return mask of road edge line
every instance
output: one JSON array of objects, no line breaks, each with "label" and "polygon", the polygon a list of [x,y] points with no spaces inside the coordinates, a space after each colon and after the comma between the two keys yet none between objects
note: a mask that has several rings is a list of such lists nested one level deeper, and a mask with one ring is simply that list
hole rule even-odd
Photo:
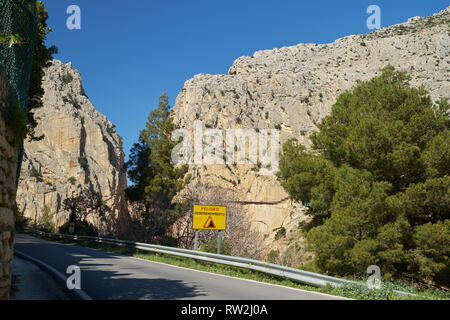
[{"label": "road edge line", "polygon": [[67,288],[66,281],[67,280],[65,276],[53,267],[38,259],[34,258],[15,249],[14,250],[14,255],[35,264],[41,269],[50,275],[57,283],[64,292],[73,300],[94,300],[81,289],[70,290]]},{"label": "road edge line", "polygon": [[[278,287],[285,288],[293,290],[301,291],[305,293],[309,293],[313,294],[322,295],[330,297],[339,298],[335,300],[356,300],[341,296],[335,295],[314,291],[292,287],[284,285],[250,279],[218,273],[201,270],[185,267],[175,265],[167,263],[149,260],[147,259],[131,256],[124,256],[142,261],[159,264],[161,264],[177,268],[204,273],[212,275],[216,275],[220,276],[234,279],[247,281],[255,283]],[[311,300],[319,300],[317,299],[308,299]]]},{"label": "road edge line", "polygon": [[[177,268],[204,273],[241,280],[243,280],[256,283],[285,288],[301,291],[305,293],[310,293],[334,298],[337,300],[358,300],[338,295],[334,295],[320,292],[307,290],[284,285],[250,279],[227,275],[225,274],[207,271],[195,269],[193,268],[185,267],[163,262],[155,261],[130,255],[126,255],[118,253],[114,253],[106,251],[101,249],[84,246],[78,243],[74,244],[59,243],[54,240],[38,238],[34,235],[26,234],[28,236],[45,241],[61,245],[78,246],[78,247],[92,250],[96,251],[105,252],[113,254],[118,255],[125,258],[130,258],[142,261],[153,263],[166,265],[172,267]],[[319,300],[317,299],[309,299],[312,300]]]}]

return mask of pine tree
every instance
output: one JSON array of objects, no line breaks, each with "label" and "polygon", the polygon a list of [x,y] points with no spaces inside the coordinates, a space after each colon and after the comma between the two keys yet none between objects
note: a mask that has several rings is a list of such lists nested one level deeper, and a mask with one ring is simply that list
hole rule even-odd
[{"label": "pine tree", "polygon": [[187,171],[187,165],[176,167],[173,163],[171,157],[172,150],[178,142],[170,140],[172,133],[176,128],[170,115],[170,108],[167,95],[164,93],[159,99],[158,107],[150,113],[145,127],[140,133],[139,142],[134,145],[131,151],[130,161],[126,165],[128,172],[128,177],[135,184],[127,189],[128,200],[144,203],[143,217],[148,236],[148,242],[157,239],[162,240],[170,227],[181,214],[173,200],[176,194],[184,185],[184,177]]},{"label": "pine tree", "polygon": [[57,47],[54,46],[48,47],[45,44],[48,34],[53,31],[47,24],[48,17],[48,13],[44,6],[43,2],[37,0],[36,4],[37,14],[37,33],[35,42],[33,59],[32,64],[32,68],[30,76],[30,83],[28,92],[27,115],[27,119],[28,135],[30,140],[39,140],[43,139],[43,136],[36,137],[34,134],[34,129],[37,124],[32,112],[33,109],[38,108],[42,106],[42,99],[44,92],[42,85],[42,79],[44,75],[44,69],[48,67],[53,55],[57,53]]},{"label": "pine tree", "polygon": [[450,200],[449,156],[450,144],[449,105],[445,99],[434,105],[424,88],[413,88],[409,86],[410,76],[389,66],[382,70],[381,75],[365,82],[361,82],[351,90],[340,95],[332,108],[331,114],[323,119],[318,127],[319,131],[312,135],[312,150],[308,151],[292,139],[283,146],[278,176],[282,185],[293,199],[309,202],[308,212],[313,218],[305,228],[307,243],[317,257],[316,264],[324,272],[339,275],[364,275],[368,266],[374,264],[380,266],[386,278],[407,276],[424,279],[431,279],[448,285],[450,280],[450,246],[442,246],[442,239],[449,238]]}]

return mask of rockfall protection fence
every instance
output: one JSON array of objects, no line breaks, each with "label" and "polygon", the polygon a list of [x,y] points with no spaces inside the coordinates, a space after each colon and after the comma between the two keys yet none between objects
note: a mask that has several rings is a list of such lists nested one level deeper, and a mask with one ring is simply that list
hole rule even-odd
[{"label": "rockfall protection fence", "polygon": [[[29,230],[42,236],[54,239],[65,239],[79,241],[86,241],[124,246],[135,249],[151,252],[165,254],[215,263],[242,268],[282,277],[304,284],[316,287],[322,287],[329,285],[336,287],[347,285],[367,286],[366,283],[337,278],[316,273],[252,259],[205,252],[144,243],[128,241],[98,237],[48,233],[37,230]],[[417,296],[416,294],[395,290],[394,291],[397,295],[406,296]]]},{"label": "rockfall protection fence", "polygon": [[[3,98],[5,103],[2,103],[3,108],[13,108],[17,102],[24,117],[27,111],[28,94],[36,34],[37,32],[37,23],[36,0],[0,0],[0,70],[5,75],[9,85],[8,91]],[[17,181],[20,173],[21,161],[23,155],[23,140],[19,147],[19,161],[17,173]],[[2,113],[9,110],[0,110]]]}]

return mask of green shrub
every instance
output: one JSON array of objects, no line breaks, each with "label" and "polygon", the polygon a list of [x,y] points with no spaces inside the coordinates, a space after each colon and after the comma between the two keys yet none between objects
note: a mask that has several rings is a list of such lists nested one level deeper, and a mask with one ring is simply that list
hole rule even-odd
[{"label": "green shrub", "polygon": [[271,250],[269,253],[267,258],[268,262],[272,263],[276,263],[278,258],[280,254],[281,253],[277,250]]},{"label": "green shrub", "polygon": [[162,238],[160,244],[163,246],[173,247],[177,247],[179,244],[179,240],[173,237],[167,236],[166,236]]},{"label": "green shrub", "polygon": [[67,96],[64,97],[64,101],[71,103],[74,107],[78,109],[80,108],[79,103],[80,102],[76,99],[77,98],[73,96],[69,93],[68,92]]},{"label": "green shrub", "polygon": [[76,178],[72,176],[68,178],[68,181],[71,183],[69,184],[75,185],[77,180],[76,179]]},{"label": "green shrub", "polygon": [[40,179],[42,178],[42,174],[35,168],[33,167],[30,171],[30,176],[35,178]]},{"label": "green shrub", "polygon": [[88,168],[88,161],[86,156],[84,155],[83,155],[78,158],[78,161],[82,169],[87,170]]},{"label": "green shrub", "polygon": [[[213,253],[217,253],[217,239],[210,239],[203,243],[200,248],[200,251]],[[231,245],[229,241],[225,238],[226,239],[221,239],[221,254],[228,255],[230,255],[231,251]]]},{"label": "green shrub", "polygon": [[13,135],[8,136],[8,143],[14,146],[18,146],[20,142],[25,138],[28,132],[27,123],[27,118],[25,114],[22,110],[17,99],[16,99],[13,104],[8,107],[7,103],[5,108],[0,106],[1,114],[5,122],[6,126],[12,129]]},{"label": "green shrub", "polygon": [[55,232],[56,230],[55,224],[53,222],[53,216],[50,209],[47,205],[44,205],[41,210],[41,215],[39,216],[38,225],[39,223],[39,228],[46,232]]},{"label": "green shrub", "polygon": [[189,182],[190,182],[192,178],[192,174],[190,173],[188,173],[185,178],[185,184],[189,184]]},{"label": "green shrub", "polygon": [[70,74],[66,74],[61,77],[63,78],[61,78],[64,84],[68,84],[68,83],[72,82],[73,78]]},{"label": "green shrub", "polygon": [[283,227],[281,227],[277,232],[275,236],[275,240],[278,240],[286,236],[286,229]]},{"label": "green shrub", "polygon": [[357,299],[372,300],[387,300],[391,299],[396,296],[391,286],[384,283],[382,283],[380,289],[370,289],[364,285],[345,285],[338,287],[333,290],[336,294],[348,297],[352,297]]},{"label": "green shrub", "polygon": [[316,273],[320,273],[323,272],[317,265],[316,261],[314,260],[307,262],[302,265],[299,269]]}]

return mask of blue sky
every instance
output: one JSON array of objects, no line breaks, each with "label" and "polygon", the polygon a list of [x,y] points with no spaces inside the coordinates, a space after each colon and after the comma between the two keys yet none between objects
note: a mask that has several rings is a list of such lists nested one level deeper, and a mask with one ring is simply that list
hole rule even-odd
[{"label": "blue sky", "polygon": [[[404,22],[412,16],[427,16],[445,9],[449,4],[449,0],[388,0],[384,1],[364,0],[317,0],[313,1],[299,0],[134,0],[123,1],[115,0],[43,0],[49,14],[49,26],[55,31],[49,35],[47,45],[57,45],[59,53],[54,57],[64,62],[71,62],[82,74],[84,88],[91,101],[116,127],[117,132],[123,137],[125,155],[137,139],[150,111],[157,106],[158,98],[164,91],[168,94],[172,106],[185,81],[200,73],[225,74],[235,59],[244,55],[252,55],[255,51],[293,45],[303,42],[310,43],[328,43],[346,35],[370,32],[365,25],[369,15],[365,13],[368,6],[374,4],[381,8],[381,27]],[[66,29],[67,7],[74,4],[81,8],[81,30],[70,30]]]}]

